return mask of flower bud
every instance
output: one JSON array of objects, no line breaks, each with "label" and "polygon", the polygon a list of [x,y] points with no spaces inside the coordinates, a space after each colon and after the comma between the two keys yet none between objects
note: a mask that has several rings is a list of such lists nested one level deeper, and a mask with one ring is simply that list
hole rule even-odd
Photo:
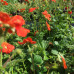
[{"label": "flower bud", "polygon": [[20,49],[16,49],[16,53],[21,54],[22,52],[22,50]]}]

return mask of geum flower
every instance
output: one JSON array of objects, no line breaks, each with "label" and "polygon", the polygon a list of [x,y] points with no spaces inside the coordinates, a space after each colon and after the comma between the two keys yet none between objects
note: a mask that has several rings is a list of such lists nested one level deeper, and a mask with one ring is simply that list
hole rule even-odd
[{"label": "geum flower", "polygon": [[2,12],[0,12],[0,22],[5,23],[6,23],[10,20],[10,16],[6,13]]},{"label": "geum flower", "polygon": [[68,11],[68,14],[72,14],[72,11]]},{"label": "geum flower", "polygon": [[29,37],[25,39],[24,38],[23,42],[19,42],[19,41],[17,42],[21,45],[22,44],[28,43],[35,44],[36,42],[37,41],[33,41],[32,38]]},{"label": "geum flower", "polygon": [[65,69],[67,69],[67,67],[65,59],[61,56],[63,63],[64,70]]},{"label": "geum flower", "polygon": [[56,0],[51,0],[54,2],[56,2]]},{"label": "geum flower", "polygon": [[9,4],[5,1],[1,0],[1,3],[3,3],[3,5],[7,5]]},{"label": "geum flower", "polygon": [[30,7],[29,12],[32,12],[37,9],[35,8],[31,8]]},{"label": "geum flower", "polygon": [[0,49],[0,53],[2,49],[2,53],[6,53],[7,54],[13,51],[15,48],[14,46],[6,42],[4,42],[0,45],[4,48]]},{"label": "geum flower", "polygon": [[25,24],[25,21],[22,16],[18,15],[12,16],[14,17],[8,17],[10,16],[6,13],[2,12],[0,12],[1,13],[0,16],[0,21],[5,24],[10,26],[8,27],[11,27],[11,31],[13,27],[15,32],[16,30],[17,35],[23,37],[24,37],[31,31],[28,29],[26,29],[21,26]]},{"label": "geum flower", "polygon": [[47,28],[50,32],[51,29],[50,26],[46,21]]},{"label": "geum flower", "polygon": [[0,24],[0,27],[3,27],[3,24]]},{"label": "geum flower", "polygon": [[19,11],[21,12],[25,11],[25,8],[24,8]]},{"label": "geum flower", "polygon": [[46,10],[43,12],[42,13],[45,17],[47,19],[50,21],[51,19],[50,20],[51,17],[49,13],[48,15],[48,12]]},{"label": "geum flower", "polygon": [[23,12],[25,11],[25,8],[23,8],[19,10],[18,8],[18,11]]},{"label": "geum flower", "polygon": [[21,17],[23,16],[17,15],[15,15],[15,17],[14,15],[8,23],[10,26],[15,27],[15,29],[17,33],[18,36],[21,36],[24,37],[28,35],[26,34],[30,32],[30,30],[22,27],[23,24],[25,24],[25,20]]},{"label": "geum flower", "polygon": [[70,7],[65,7],[65,10],[69,10]]},{"label": "geum flower", "polygon": [[35,31],[34,36],[35,36],[38,31],[39,30]]},{"label": "geum flower", "polygon": [[29,2],[30,1],[26,0],[25,1],[29,3]]}]

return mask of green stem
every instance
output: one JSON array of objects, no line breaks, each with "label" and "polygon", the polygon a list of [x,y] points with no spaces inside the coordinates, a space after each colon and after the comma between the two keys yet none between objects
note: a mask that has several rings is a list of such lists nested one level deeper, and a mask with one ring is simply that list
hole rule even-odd
[{"label": "green stem", "polygon": [[[0,56],[0,67],[2,67],[2,51],[1,49]],[[0,68],[0,72],[1,74],[1,70]]]},{"label": "green stem", "polygon": [[2,67],[2,50],[0,53],[0,67]]},{"label": "green stem", "polygon": [[33,67],[34,74],[35,74],[35,70],[34,66],[33,55],[31,54],[32,63]]},{"label": "green stem", "polygon": [[25,70],[25,65],[23,60],[23,65]]},{"label": "green stem", "polygon": [[12,74],[13,74],[13,66],[12,68]]},{"label": "green stem", "polygon": [[4,64],[3,67],[5,68],[7,64],[12,58],[14,55],[14,54],[11,56],[10,57]]},{"label": "green stem", "polygon": [[48,68],[47,74],[49,74],[49,70]]},{"label": "green stem", "polygon": [[[30,52],[32,62],[33,68],[33,70],[34,74],[35,74],[34,62],[33,59],[33,49],[32,52]],[[31,51],[30,47],[29,46],[28,44],[29,51]]]},{"label": "green stem", "polygon": [[[1,50],[0,55],[0,67],[2,67],[2,50],[1,45],[4,41],[4,37],[2,37],[2,32],[3,34],[2,29],[1,27],[0,30],[0,52]],[[1,70],[0,68],[0,72],[1,74]]]}]

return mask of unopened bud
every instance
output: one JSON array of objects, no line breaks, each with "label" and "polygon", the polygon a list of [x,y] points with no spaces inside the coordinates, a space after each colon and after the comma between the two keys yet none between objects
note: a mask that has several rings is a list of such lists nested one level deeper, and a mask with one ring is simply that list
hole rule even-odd
[{"label": "unopened bud", "polygon": [[16,53],[21,54],[22,52],[22,50],[20,49],[16,49]]}]

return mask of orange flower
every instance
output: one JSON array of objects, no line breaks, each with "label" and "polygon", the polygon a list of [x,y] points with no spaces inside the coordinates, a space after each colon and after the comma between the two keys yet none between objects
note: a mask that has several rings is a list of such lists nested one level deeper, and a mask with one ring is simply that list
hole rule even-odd
[{"label": "orange flower", "polygon": [[36,42],[37,41],[32,41],[32,38],[29,37],[25,39],[24,38],[23,42],[20,42],[18,41],[19,44],[23,44],[28,43],[35,44]]},{"label": "orange flower", "polygon": [[68,11],[68,14],[72,14],[72,11]]},{"label": "orange flower", "polygon": [[22,12],[26,9],[24,8],[19,11]]},{"label": "orange flower", "polygon": [[24,28],[20,26],[15,28],[18,36],[24,37],[28,36],[26,35],[31,31],[28,29]]},{"label": "orange flower", "polygon": [[56,2],[56,0],[51,0],[54,2]]},{"label": "orange flower", "polygon": [[64,70],[65,69],[67,69],[67,67],[65,59],[61,56],[63,63]]},{"label": "orange flower", "polygon": [[2,28],[3,31],[7,30],[5,29],[7,28]]},{"label": "orange flower", "polygon": [[25,1],[29,3],[29,2],[30,1],[26,0]]},{"label": "orange flower", "polygon": [[0,24],[0,27],[3,27],[3,24]]},{"label": "orange flower", "polygon": [[30,7],[29,12],[32,12],[37,9],[35,8],[31,8]]},{"label": "orange flower", "polygon": [[46,21],[47,28],[50,32],[51,29],[50,26]]},{"label": "orange flower", "polygon": [[[3,42],[1,46],[3,47],[2,50],[2,52],[7,54],[13,51],[15,48],[14,46],[6,42]],[[0,51],[1,53],[1,48]]]},{"label": "orange flower", "polygon": [[46,11],[42,12],[43,15],[47,15],[49,13],[45,10]]},{"label": "orange flower", "polygon": [[3,5],[7,5],[9,4],[5,1],[1,0],[1,3],[3,3]]},{"label": "orange flower", "polygon": [[0,21],[4,23],[6,23],[10,20],[10,16],[6,13],[2,12],[0,12]]},{"label": "orange flower", "polygon": [[63,0],[65,1],[67,0]]},{"label": "orange flower", "polygon": [[35,36],[38,31],[37,30],[34,34],[34,36]]},{"label": "orange flower", "polygon": [[[25,21],[22,16],[18,15],[16,15],[10,18],[8,14],[1,12],[0,13],[0,21],[6,24],[7,24],[12,28],[14,28],[14,32],[16,30],[18,36],[26,37],[24,36],[28,35],[26,34],[30,32],[30,30],[24,28],[21,26],[25,24]],[[9,29],[8,32],[10,33],[12,32],[9,32]]]},{"label": "orange flower", "polygon": [[48,15],[48,12],[46,10],[43,12],[42,13],[45,17],[46,19],[51,20],[50,17],[51,17],[49,13]]},{"label": "orange flower", "polygon": [[29,34],[30,30],[23,28],[22,25],[25,24],[25,20],[21,17],[23,16],[17,15],[15,15],[15,17],[14,15],[8,23],[11,27],[15,27],[15,29],[17,33],[18,37],[19,36],[25,37],[27,34],[28,32]]},{"label": "orange flower", "polygon": [[26,23],[25,22],[25,21],[22,16],[18,15],[13,16],[10,20],[10,21],[6,22],[12,27],[19,26],[21,26]]}]

